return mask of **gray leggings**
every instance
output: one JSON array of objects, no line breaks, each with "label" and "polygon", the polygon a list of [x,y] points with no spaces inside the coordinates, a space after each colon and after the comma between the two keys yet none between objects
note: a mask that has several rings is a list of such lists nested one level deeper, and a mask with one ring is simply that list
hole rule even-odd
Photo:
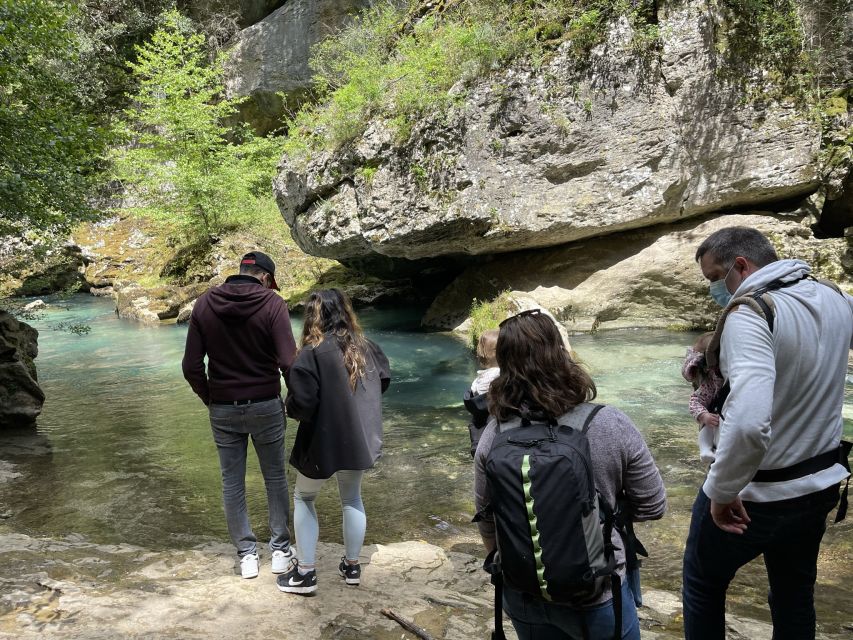
[{"label": "gray leggings", "polygon": [[[319,525],[315,505],[316,497],[327,479],[311,479],[297,472],[294,494],[294,525],[297,547],[297,555],[301,565],[314,565],[316,561],[316,547],[319,535]],[[361,483],[364,471],[360,470],[341,470],[336,473],[343,515],[342,519],[346,558],[354,561],[358,560],[366,531],[366,516],[361,496]]]}]

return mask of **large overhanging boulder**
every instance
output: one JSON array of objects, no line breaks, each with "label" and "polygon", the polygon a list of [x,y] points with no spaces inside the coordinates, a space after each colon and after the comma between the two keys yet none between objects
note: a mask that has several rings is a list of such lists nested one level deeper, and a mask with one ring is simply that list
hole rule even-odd
[{"label": "large overhanging boulder", "polygon": [[465,330],[473,298],[486,299],[504,292],[505,296],[530,300],[551,311],[568,331],[584,331],[634,327],[692,329],[712,326],[721,310],[710,300],[707,280],[703,279],[695,260],[695,252],[702,240],[715,231],[727,226],[746,226],[758,229],[770,239],[781,258],[800,258],[811,264],[815,274],[835,281],[845,289],[853,290],[853,253],[847,238],[821,240],[814,238],[805,218],[754,214],[736,214],[684,221],[680,223],[624,232],[549,249],[524,251],[495,257],[487,263],[469,267],[435,299],[424,319],[424,325],[435,328]]},{"label": "large overhanging boulder", "polygon": [[312,74],[308,63],[312,46],[347,23],[353,15],[371,4],[370,0],[290,0],[280,8],[259,22],[243,30],[236,36],[226,64],[226,92],[229,97],[248,97],[241,109],[241,116],[263,134],[281,126],[281,117],[286,108],[296,108],[311,85]]},{"label": "large overhanging boulder", "polygon": [[19,321],[6,311],[0,310],[0,428],[26,425],[34,423],[41,411],[45,396],[38,384],[36,370],[33,360],[38,354],[37,338],[39,333],[27,324]]},{"label": "large overhanging boulder", "polygon": [[613,24],[607,43],[595,49],[584,70],[572,60],[566,44],[540,71],[512,68],[467,88],[460,85],[452,89],[465,99],[447,115],[417,121],[407,142],[397,142],[385,122],[375,120],[360,139],[334,152],[317,152],[305,165],[285,158],[274,184],[280,210],[302,248],[310,253],[369,266],[370,256],[409,260],[457,254],[489,254],[558,245],[615,232],[677,221],[721,210],[769,209],[781,202],[800,199],[818,189],[819,126],[791,104],[744,101],[741,93],[718,77],[712,25],[703,11],[704,2],[683,2],[660,10],[660,28],[663,40],[660,68],[645,66],[629,53],[630,26]]}]

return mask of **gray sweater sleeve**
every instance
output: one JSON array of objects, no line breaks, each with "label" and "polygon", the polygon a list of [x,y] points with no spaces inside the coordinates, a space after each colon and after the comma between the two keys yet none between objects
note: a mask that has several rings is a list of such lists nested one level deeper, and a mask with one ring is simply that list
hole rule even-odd
[{"label": "gray sweater sleeve", "polygon": [[641,434],[627,415],[613,407],[607,406],[596,415],[587,433],[590,444],[596,487],[612,506],[623,491],[634,521],[661,519],[666,509],[666,495],[661,475]]},{"label": "gray sweater sleeve", "polygon": [[732,502],[749,482],[759,468],[770,443],[776,371],[773,337],[765,320],[748,308],[742,307],[729,314],[722,336],[720,360],[725,366],[731,390],[725,404],[725,417],[721,422],[716,454],[703,487],[705,494],[714,501],[724,504]]},{"label": "gray sweater sleeve", "polygon": [[[604,498],[613,506],[617,496],[624,491],[634,521],[652,520],[662,517],[666,508],[666,495],[662,479],[649,450],[642,436],[627,415],[613,407],[605,406],[594,418],[587,433],[589,439],[596,486]],[[491,502],[485,475],[485,460],[494,440],[497,426],[494,418],[490,418],[481,438],[475,455],[474,484],[475,507],[478,513]],[[477,523],[487,552],[496,546],[494,520],[489,516]]]},{"label": "gray sweater sleeve", "polygon": [[[474,498],[476,512],[480,513],[491,501],[485,475],[485,460],[492,446],[496,434],[497,424],[494,417],[490,417],[478,443],[474,458]],[[494,521],[491,515],[481,517],[477,524],[487,552],[492,551],[496,546]]]}]

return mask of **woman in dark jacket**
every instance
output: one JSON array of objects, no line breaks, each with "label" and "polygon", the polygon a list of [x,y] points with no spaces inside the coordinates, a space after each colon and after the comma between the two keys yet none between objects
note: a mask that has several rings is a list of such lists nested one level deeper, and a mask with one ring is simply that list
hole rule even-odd
[{"label": "woman in dark jacket", "polygon": [[366,529],[366,517],[361,495],[361,482],[364,471],[372,467],[381,454],[382,434],[381,396],[390,384],[390,370],[387,358],[378,346],[364,337],[348,298],[336,288],[312,293],[306,305],[301,348],[290,370],[286,406],[288,415],[300,422],[289,462],[298,471],[294,494],[294,524],[297,540],[297,560],[293,560],[290,570],[277,578],[279,589],[285,592],[309,595],[316,592],[315,552],[319,533],[315,499],[326,480],[335,475],[338,483],[343,514],[343,533],[346,554],[341,560],[339,572],[348,585],[359,585],[361,569],[358,560]]}]

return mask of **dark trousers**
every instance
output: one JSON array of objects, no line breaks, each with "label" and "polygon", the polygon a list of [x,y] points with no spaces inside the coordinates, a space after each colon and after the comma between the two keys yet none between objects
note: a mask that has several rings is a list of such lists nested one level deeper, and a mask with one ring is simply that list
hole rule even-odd
[{"label": "dark trousers", "polygon": [[287,550],[290,544],[288,487],[285,472],[285,449],[284,445],[285,419],[281,400],[278,398],[246,405],[210,405],[209,412],[213,435],[218,450],[222,475],[224,508],[229,533],[240,557],[257,552],[257,539],[250,524],[247,507],[245,482],[248,442],[250,436],[256,452],[266,488],[269,509],[270,551]]},{"label": "dark trousers", "polygon": [[701,489],[694,503],[683,563],[683,606],[685,639],[690,640],[723,640],[725,636],[725,599],[728,585],[739,568],[760,555],[764,556],[770,587],[768,598],[774,629],[773,640],[813,640],[815,635],[814,588],[818,550],[825,530],[826,516],[838,501],[839,491],[836,485],[825,490],[789,500],[765,503],[743,502],[751,521],[742,535],[724,532],[715,525],[710,514],[710,500]]}]

